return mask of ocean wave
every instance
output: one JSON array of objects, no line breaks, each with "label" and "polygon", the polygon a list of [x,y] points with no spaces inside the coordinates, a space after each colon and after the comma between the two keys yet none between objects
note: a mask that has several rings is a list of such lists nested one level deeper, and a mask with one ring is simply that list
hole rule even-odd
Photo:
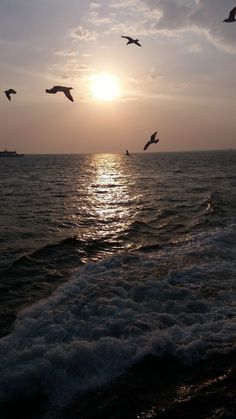
[{"label": "ocean wave", "polygon": [[111,254],[111,247],[115,252],[119,251],[121,246],[119,242],[110,240],[106,241],[102,240],[82,240],[75,237],[69,237],[57,242],[46,245],[36,250],[17,259],[8,267],[1,272],[1,281],[0,286],[1,290],[0,305],[0,336],[6,335],[12,327],[13,322],[17,312],[27,306],[36,302],[43,298],[47,298],[59,285],[67,281],[72,271],[91,260],[97,260]]},{"label": "ocean wave", "polygon": [[154,355],[161,358],[167,354],[175,357],[189,364],[193,364],[215,353],[229,353],[236,348],[235,263],[235,224],[229,224],[227,228],[216,229],[212,232],[190,235],[173,245],[144,255],[142,252],[109,257],[97,263],[90,262],[77,270],[70,281],[62,285],[47,299],[43,300],[19,313],[12,333],[0,341],[1,365],[0,401],[13,400],[20,395],[29,397],[42,389],[50,401],[55,405],[65,405],[79,391],[83,391],[100,386],[113,379],[147,355]]},{"label": "ocean wave", "polygon": [[93,239],[89,240],[78,239],[76,236],[70,236],[56,243],[47,244],[47,245],[40,248],[27,255],[24,255],[14,261],[10,267],[6,269],[3,273],[4,274],[9,271],[11,272],[15,269],[19,270],[19,267],[23,267],[32,263],[35,267],[43,263],[44,265],[48,261],[56,264],[56,261],[60,262],[61,258],[65,258],[68,254],[68,259],[70,256],[70,252],[75,249],[77,252],[77,262],[79,265],[79,252],[84,255],[91,256],[99,250],[103,250],[106,246],[105,241]]}]

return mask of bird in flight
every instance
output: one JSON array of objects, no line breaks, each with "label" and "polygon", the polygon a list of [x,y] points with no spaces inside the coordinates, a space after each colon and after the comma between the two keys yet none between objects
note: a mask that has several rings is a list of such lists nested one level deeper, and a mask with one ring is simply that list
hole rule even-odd
[{"label": "bird in flight", "polygon": [[223,20],[223,22],[232,23],[232,22],[236,22],[235,16],[236,14],[236,7],[235,7],[230,11],[229,16],[227,19]]},{"label": "bird in flight", "polygon": [[126,45],[132,44],[133,43],[140,47],[142,46],[139,42],[139,40],[138,39],[134,39],[128,36],[121,36],[122,38],[126,38],[128,41]]},{"label": "bird in flight", "polygon": [[54,87],[50,89],[46,89],[46,92],[52,94],[54,94],[58,92],[63,92],[68,99],[73,102],[74,100],[70,92],[71,89],[73,89],[72,87],[56,86],[54,86]]},{"label": "bird in flight", "polygon": [[155,143],[159,142],[159,139],[155,139],[157,132],[155,132],[155,133],[151,135],[150,139],[145,145],[143,150],[145,151],[150,145]]},{"label": "bird in flight", "polygon": [[9,89],[4,92],[6,95],[9,101],[11,101],[11,94],[16,94],[17,92],[13,89]]}]

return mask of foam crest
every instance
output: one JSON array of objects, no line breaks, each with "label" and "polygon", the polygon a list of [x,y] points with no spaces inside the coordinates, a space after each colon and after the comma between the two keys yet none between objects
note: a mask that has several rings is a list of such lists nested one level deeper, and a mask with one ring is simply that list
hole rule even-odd
[{"label": "foam crest", "polygon": [[13,333],[0,340],[1,372],[0,400],[5,400],[43,390],[54,404],[67,403],[76,392],[90,389],[103,384],[116,377],[127,368],[149,353],[160,357],[169,353],[189,363],[194,363],[216,352],[227,353],[235,348],[236,336],[235,322],[236,318],[235,294],[233,286],[235,267],[234,250],[230,238],[233,231],[229,228],[223,231],[216,231],[210,236],[203,235],[190,238],[158,253],[115,256],[98,263],[90,263],[80,268],[69,282],[60,287],[51,297],[19,313]]}]

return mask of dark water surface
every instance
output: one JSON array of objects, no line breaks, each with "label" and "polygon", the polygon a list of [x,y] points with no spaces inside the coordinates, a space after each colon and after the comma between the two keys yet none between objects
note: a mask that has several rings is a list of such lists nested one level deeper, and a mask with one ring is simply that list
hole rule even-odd
[{"label": "dark water surface", "polygon": [[[168,358],[192,367],[217,355],[228,357],[235,351],[236,339],[235,271],[236,259],[236,201],[235,197],[236,175],[236,153],[232,151],[213,152],[138,154],[129,157],[121,155],[82,155],[30,156],[0,160],[0,331],[2,338],[0,342],[0,403],[21,399],[34,400],[36,393],[42,395],[38,402],[37,417],[53,418],[60,417],[65,406],[72,406],[77,395],[105,385],[149,357],[160,360]],[[25,417],[36,417],[29,410]]]}]

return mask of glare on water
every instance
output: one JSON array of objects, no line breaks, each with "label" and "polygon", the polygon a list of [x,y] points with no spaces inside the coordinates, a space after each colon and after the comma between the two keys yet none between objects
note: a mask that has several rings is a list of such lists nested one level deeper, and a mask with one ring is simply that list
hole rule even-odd
[{"label": "glare on water", "polygon": [[88,186],[88,196],[90,203],[90,210],[93,217],[99,222],[104,223],[104,236],[110,229],[110,224],[115,222],[115,228],[116,232],[124,230],[132,221],[132,213],[131,206],[125,204],[130,201],[132,195],[127,168],[124,164],[123,158],[119,155],[111,154],[110,155],[102,154],[92,156],[93,175],[90,183]]}]

